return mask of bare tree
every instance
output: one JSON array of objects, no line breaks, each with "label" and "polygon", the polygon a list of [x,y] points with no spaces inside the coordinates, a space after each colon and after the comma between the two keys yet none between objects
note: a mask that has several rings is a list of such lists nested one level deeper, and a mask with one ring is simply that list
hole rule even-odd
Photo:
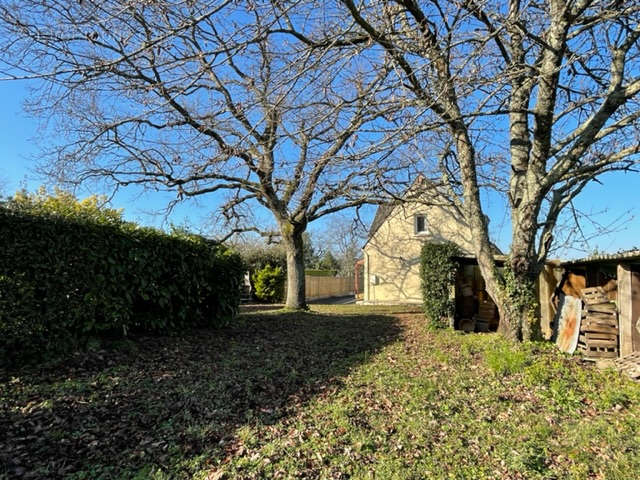
[{"label": "bare tree", "polygon": [[[416,120],[438,126],[447,133],[438,162],[454,203],[459,206],[471,226],[478,261],[490,294],[498,306],[501,318],[500,329],[508,338],[530,338],[533,315],[533,283],[553,243],[553,232],[560,215],[585,186],[604,172],[636,169],[640,150],[638,94],[640,90],[639,40],[640,36],[638,1],[580,0],[519,1],[461,0],[451,2],[409,0],[367,1],[341,0],[337,5],[338,13],[353,19],[356,28],[342,28],[342,40],[368,38],[372,47],[362,53],[394,69],[399,90],[405,91],[405,105],[419,105],[427,110]],[[510,260],[503,273],[496,269],[481,199],[482,188],[493,175],[495,182],[506,186],[512,225]],[[305,39],[310,45],[321,44],[338,29]]]},{"label": "bare tree", "polygon": [[[321,217],[375,199],[376,186],[393,175],[394,163],[391,155],[398,140],[397,105],[377,100],[385,97],[390,67],[374,68],[363,56],[335,49],[336,42],[310,46],[289,32],[286,9],[269,3],[192,0],[125,1],[23,0],[0,5],[4,77],[38,79],[41,83],[30,104],[32,112],[52,121],[55,132],[65,136],[47,160],[47,172],[75,182],[106,178],[115,186],[139,185],[175,190],[179,199],[226,191],[230,193],[220,211],[230,224],[230,233],[253,230],[269,237],[279,237],[287,252],[288,282],[286,305],[291,308],[304,308],[303,234],[309,223]],[[266,208],[273,215],[276,231],[263,231],[254,224],[247,224],[242,213],[246,206]],[[295,20],[306,25],[304,34],[312,35],[315,25],[298,14]]]},{"label": "bare tree", "polygon": [[345,276],[354,275],[355,263],[362,256],[361,249],[366,241],[367,233],[362,224],[348,212],[344,212],[333,217],[330,222],[326,222],[324,229],[318,235],[325,250],[333,253],[340,264],[340,275]]}]

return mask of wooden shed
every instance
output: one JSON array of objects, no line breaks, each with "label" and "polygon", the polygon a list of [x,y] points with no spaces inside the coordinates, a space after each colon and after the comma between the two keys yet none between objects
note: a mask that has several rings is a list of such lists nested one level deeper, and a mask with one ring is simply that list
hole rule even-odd
[{"label": "wooden shed", "polygon": [[[609,349],[613,355],[592,355],[601,356],[624,357],[636,352],[640,352],[640,249],[636,249],[613,254],[601,254],[562,263],[564,272],[556,291],[584,299],[586,304],[591,303],[589,297],[593,295],[600,296],[603,303],[609,301],[612,306],[613,315],[618,317],[615,327],[617,345],[615,349]],[[596,309],[598,315],[602,316],[602,309]],[[581,332],[582,338],[587,339],[586,335]],[[587,305],[586,312],[590,311]],[[590,356],[588,351],[585,356]]]},{"label": "wooden shed", "polygon": [[[496,306],[485,289],[485,284],[475,257],[460,256],[455,258],[459,265],[453,295],[455,299],[455,316],[453,325],[456,329],[483,332],[496,330],[499,322],[499,315]],[[552,322],[555,312],[551,303],[552,294],[561,277],[560,261],[555,260],[548,260],[539,275],[535,285],[536,290],[535,294],[538,302],[538,312],[543,336],[548,339],[552,337]],[[502,268],[507,259],[506,255],[495,255],[494,259],[498,268]]]}]

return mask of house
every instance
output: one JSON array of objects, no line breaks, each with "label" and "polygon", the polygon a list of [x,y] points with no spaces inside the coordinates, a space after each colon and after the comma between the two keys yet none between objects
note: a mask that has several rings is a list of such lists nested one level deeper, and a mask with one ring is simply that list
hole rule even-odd
[{"label": "house", "polygon": [[[364,289],[363,302],[375,304],[401,304],[422,303],[420,280],[420,254],[422,246],[425,242],[437,242],[454,241],[465,255],[472,256],[473,249],[470,228],[453,207],[444,202],[397,201],[379,206],[371,226],[368,238],[363,248],[364,262]],[[415,188],[422,180],[418,179],[411,188]]]},{"label": "house", "polygon": [[[486,292],[483,279],[473,253],[474,249],[470,227],[455,208],[447,201],[439,201],[437,197],[425,201],[417,194],[413,200],[409,195],[397,201],[379,206],[371,226],[368,238],[363,248],[364,266],[364,288],[362,302],[368,304],[421,304],[420,255],[424,242],[454,242],[462,253],[458,259],[460,266],[452,296],[455,296],[456,308],[455,327],[464,329],[495,330],[498,324],[498,314],[496,306]],[[550,262],[540,274],[536,292],[539,298],[539,311],[543,332],[547,338],[551,336],[551,323],[554,313],[550,301],[559,277],[556,262]],[[507,258],[494,246],[496,263],[500,266]],[[407,192],[416,192],[418,187],[424,185],[425,179],[418,179]]]}]

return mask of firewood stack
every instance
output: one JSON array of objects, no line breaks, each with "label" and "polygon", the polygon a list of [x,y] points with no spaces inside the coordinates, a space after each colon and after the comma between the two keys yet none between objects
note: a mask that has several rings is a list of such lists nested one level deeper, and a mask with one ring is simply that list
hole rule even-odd
[{"label": "firewood stack", "polygon": [[582,314],[578,343],[578,347],[583,353],[586,358],[618,358],[619,332],[616,304],[610,300],[602,287],[594,287],[582,289],[582,299],[585,305]]},{"label": "firewood stack", "polygon": [[490,327],[494,320],[496,310],[496,306],[491,299],[487,297],[487,298],[479,302],[478,313],[475,317],[476,321],[476,330],[480,332],[489,332]]}]

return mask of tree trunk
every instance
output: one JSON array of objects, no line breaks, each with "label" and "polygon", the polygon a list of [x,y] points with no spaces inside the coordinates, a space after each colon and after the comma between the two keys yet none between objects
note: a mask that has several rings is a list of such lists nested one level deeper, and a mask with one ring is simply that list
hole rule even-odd
[{"label": "tree trunk", "polygon": [[303,309],[307,309],[305,294],[305,275],[303,237],[304,229],[291,225],[287,225],[283,230],[283,242],[285,247],[287,260],[287,285],[286,308],[299,310]]},{"label": "tree trunk", "polygon": [[507,338],[516,341],[529,341],[539,337],[539,320],[536,309],[537,303],[535,292],[535,284],[539,271],[538,265],[531,253],[512,247],[511,257],[504,268],[500,293],[498,297],[497,304],[500,315],[499,332]]},{"label": "tree trunk", "polygon": [[536,314],[535,285],[533,279],[527,276],[519,276],[507,274],[505,280],[505,284],[504,289],[498,304],[498,308],[500,315],[500,320],[498,332],[508,339],[515,341],[530,341],[540,336],[535,333],[540,329],[535,327],[539,324]]}]

